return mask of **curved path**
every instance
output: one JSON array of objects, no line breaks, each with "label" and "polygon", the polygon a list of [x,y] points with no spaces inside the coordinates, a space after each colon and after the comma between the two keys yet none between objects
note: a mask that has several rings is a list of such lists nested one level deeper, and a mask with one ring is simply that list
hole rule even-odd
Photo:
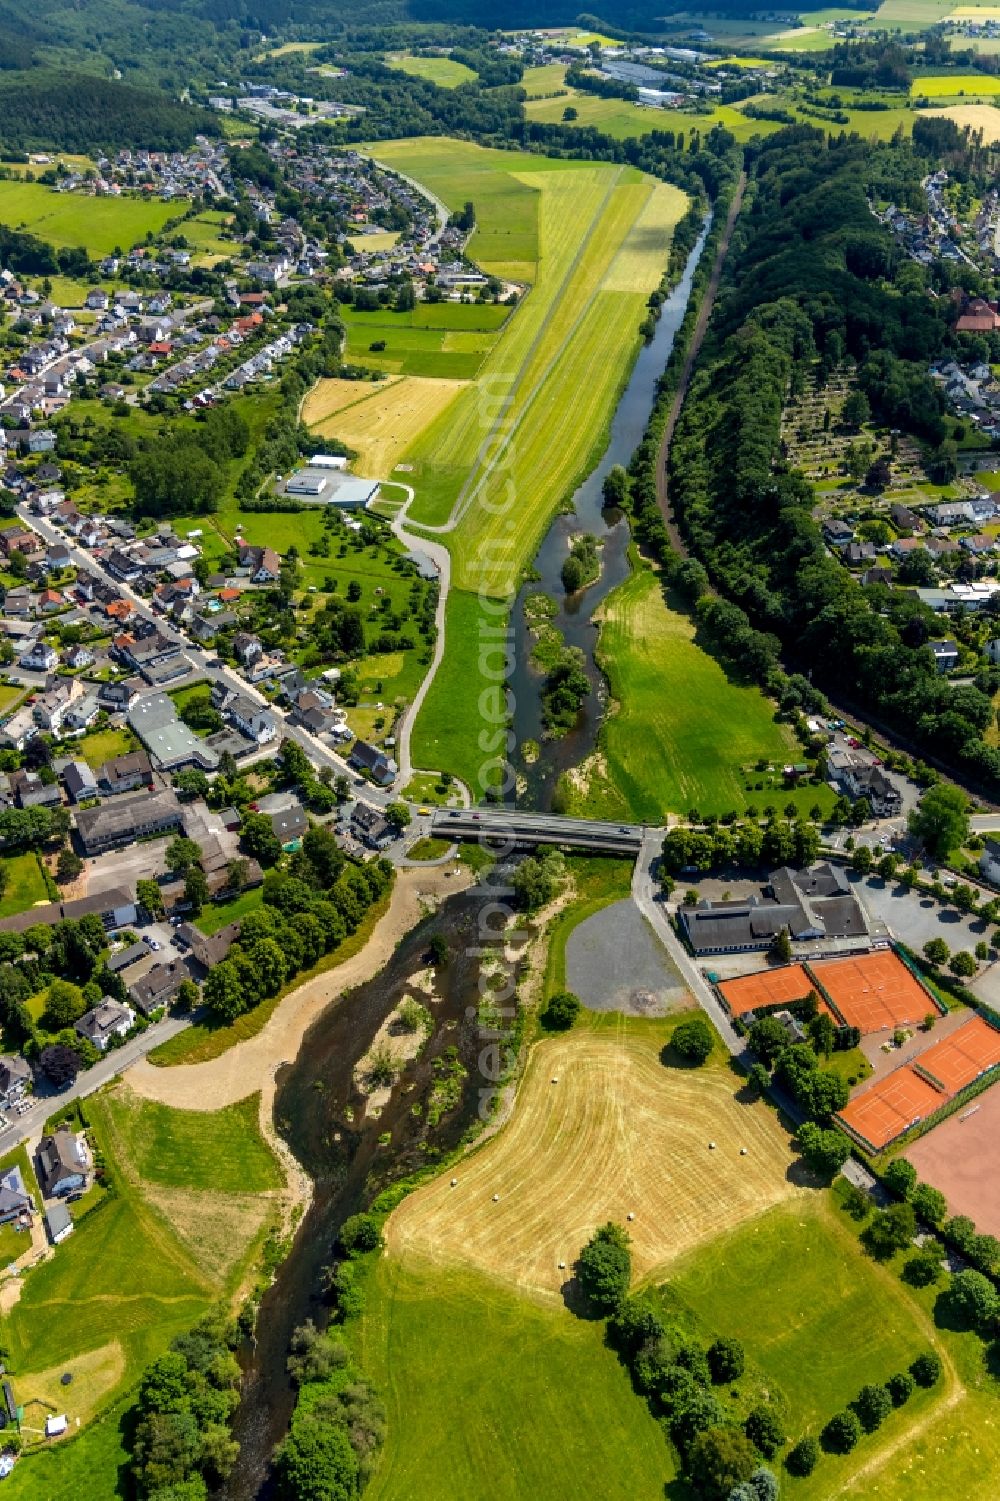
[{"label": "curved path", "polygon": [[688,558],[688,553],[673,516],[668,497],[667,476],[667,462],[670,446],[689,385],[695,362],[700,351],[717,294],[735,223],[741,208],[747,183],[747,175],[745,171],[740,174],[719,245],[712,271],[699,311],[677,389],[662,437],[657,461],[656,478],[657,501],[673,548],[682,558]]},{"label": "curved path", "polygon": [[[431,662],[411,703],[404,712],[397,729],[397,756],[398,772],[394,787],[404,789],[412,776],[411,739],[413,726],[442,660],[445,646],[445,615],[451,577],[451,557],[448,548],[420,534],[408,531],[406,527],[407,514],[415,493],[412,487],[394,480],[390,482],[406,492],[405,502],[390,523],[391,530],[404,545],[427,555],[439,570],[439,591],[435,614],[436,637]],[[444,529],[449,530],[455,525],[454,520]]]}]

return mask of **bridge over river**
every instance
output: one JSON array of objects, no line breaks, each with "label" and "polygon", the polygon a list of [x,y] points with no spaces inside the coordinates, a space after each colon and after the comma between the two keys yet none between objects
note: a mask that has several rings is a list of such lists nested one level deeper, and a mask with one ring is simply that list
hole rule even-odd
[{"label": "bridge over river", "polygon": [[540,845],[551,845],[604,854],[637,857],[649,835],[656,835],[657,846],[662,840],[664,831],[652,829],[648,826],[568,817],[545,813],[533,813],[507,808],[480,808],[455,810],[435,810],[431,830],[432,836],[454,840],[495,840],[519,848],[534,848]]}]

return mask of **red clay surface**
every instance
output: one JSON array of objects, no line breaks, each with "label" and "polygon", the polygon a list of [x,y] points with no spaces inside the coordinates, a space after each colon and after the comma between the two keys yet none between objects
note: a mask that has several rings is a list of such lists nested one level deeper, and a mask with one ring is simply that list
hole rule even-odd
[{"label": "red clay surface", "polygon": [[984,1071],[1000,1062],[1000,1033],[978,1015],[967,1022],[949,1037],[944,1039],[921,1054],[916,1062],[917,1067],[943,1086],[951,1096],[973,1082]]},{"label": "red clay surface", "polygon": [[847,1024],[857,1027],[864,1034],[918,1023],[930,1012],[938,1013],[932,999],[897,956],[890,949],[863,955],[812,963],[810,968],[829,995]]},{"label": "red clay surface", "polygon": [[761,1007],[772,1007],[802,1000],[815,988],[806,970],[800,965],[790,965],[766,970],[720,983],[718,988],[733,1016],[739,1016]]},{"label": "red clay surface", "polygon": [[1000,1176],[996,1171],[996,1144],[1000,1137],[1000,1088],[992,1087],[918,1141],[905,1154],[922,1180],[929,1182],[944,1194],[950,1215],[965,1215],[972,1219],[979,1231],[1000,1236]]},{"label": "red clay surface", "polygon": [[874,1148],[881,1149],[914,1124],[934,1112],[947,1102],[948,1095],[935,1088],[909,1067],[902,1067],[859,1094],[838,1113],[838,1117]]}]

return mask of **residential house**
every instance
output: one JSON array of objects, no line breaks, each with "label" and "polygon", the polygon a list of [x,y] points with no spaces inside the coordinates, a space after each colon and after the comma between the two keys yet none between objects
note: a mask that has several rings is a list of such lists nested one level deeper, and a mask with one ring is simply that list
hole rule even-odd
[{"label": "residential house", "polygon": [[176,997],[182,984],[188,980],[197,981],[191,964],[185,960],[175,960],[156,964],[148,972],[129,987],[129,994],[136,1007],[144,1016],[148,1016],[154,1011],[168,1006]]},{"label": "residential house", "polygon": [[226,706],[225,713],[235,726],[248,738],[260,745],[268,743],[278,737],[278,725],[274,715],[268,710],[262,708],[249,698],[240,695],[233,698]]},{"label": "residential house", "polygon": [[73,731],[81,731],[86,729],[95,722],[102,710],[95,692],[85,692],[82,697],[71,703],[67,709],[63,721],[65,727]]},{"label": "residential house", "polygon": [[143,691],[143,685],[137,677],[118,682],[101,684],[98,689],[98,700],[101,706],[111,712],[126,712],[141,695]]},{"label": "residential house", "polygon": [[959,546],[974,556],[986,556],[995,550],[997,538],[986,534],[974,534],[961,537],[959,541]]},{"label": "residential house", "polygon": [[292,844],[303,837],[308,828],[308,820],[303,806],[295,799],[278,810],[269,814],[272,829],[284,847]]},{"label": "residential house", "polygon": [[57,438],[53,431],[46,429],[40,429],[30,433],[28,439],[28,451],[33,454],[55,451]]},{"label": "residential house", "polygon": [[280,556],[274,549],[267,547],[256,547],[245,544],[240,544],[238,555],[239,566],[248,570],[252,583],[263,584],[277,582],[280,576],[281,562]]},{"label": "residential house", "polygon": [[351,829],[355,836],[370,848],[379,850],[385,848],[398,837],[398,830],[385,819],[381,810],[359,800],[352,811],[350,821]]},{"label": "residential house", "polygon": [[39,593],[36,609],[43,614],[52,614],[64,608],[66,603],[62,594],[58,591],[46,588]]},{"label": "residential house", "polygon": [[843,750],[832,748],[827,751],[827,771],[830,779],[841,793],[855,801],[863,797],[867,799],[876,817],[889,817],[897,815],[901,809],[902,799],[900,791],[871,754],[863,750]]},{"label": "residential house", "polygon": [[245,666],[249,665],[261,656],[263,652],[263,645],[259,638],[252,633],[240,632],[235,635],[233,639],[234,652],[238,660]]},{"label": "residential house", "polygon": [[25,1097],[33,1083],[33,1074],[30,1066],[24,1058],[15,1054],[0,1055],[0,1109],[8,1110]]},{"label": "residential house", "polygon": [[82,686],[77,679],[51,679],[52,686],[47,686],[45,692],[37,696],[33,708],[34,718],[41,728],[53,734],[58,734],[63,725],[67,713],[75,698],[83,696]]},{"label": "residential house", "polygon": [[34,600],[30,589],[25,586],[18,586],[6,591],[3,610],[5,617],[17,619],[25,619],[33,613]]},{"label": "residential house", "polygon": [[42,671],[49,672],[57,665],[58,655],[54,648],[40,639],[33,642],[29,650],[20,657],[20,665],[24,668],[34,671]]},{"label": "residential house", "polygon": [[135,1024],[135,1012],[128,1006],[109,996],[105,996],[99,1005],[86,1012],[75,1024],[77,1034],[89,1041],[102,1053],[106,1051],[114,1038],[124,1038]]},{"label": "residential house", "polygon": [[36,1169],[39,1183],[45,1197],[62,1197],[84,1189],[92,1163],[91,1154],[84,1135],[75,1133],[68,1124],[62,1124],[55,1132],[42,1137],[36,1156]]},{"label": "residential house", "polygon": [[98,796],[98,784],[93,772],[87,763],[80,761],[70,761],[63,770],[62,777],[67,794],[73,802],[78,803]]},{"label": "residential house", "polygon": [[20,1221],[24,1224],[28,1223],[35,1210],[35,1204],[25,1186],[19,1165],[15,1164],[0,1176],[0,1225]]},{"label": "residential house", "polygon": [[107,309],[110,300],[107,293],[102,288],[94,288],[87,292],[85,300],[85,305],[88,309],[98,311],[103,311]]},{"label": "residential house", "polygon": [[957,666],[959,659],[959,649],[957,643],[950,639],[936,641],[929,641],[928,645],[932,651],[937,669],[940,674],[945,674],[951,671]]},{"label": "residential house", "polygon": [[380,749],[358,739],[352,748],[349,758],[349,764],[371,778],[377,785],[386,786],[394,780],[398,770],[397,764]]},{"label": "residential house", "polygon": [[825,540],[833,547],[838,547],[846,545],[854,539],[854,528],[847,522],[838,518],[830,518],[823,523],[822,529]]},{"label": "residential house", "polygon": [[35,723],[30,705],[25,705],[0,726],[0,744],[22,751],[30,740],[38,734],[38,727]]},{"label": "residential house", "polygon": [[9,784],[18,806],[23,809],[37,806],[53,808],[61,806],[62,799],[58,786],[53,782],[45,782],[38,773],[20,769],[10,773]]},{"label": "residential house", "polygon": [[177,832],[182,826],[181,809],[173,792],[145,792],[134,797],[88,809],[79,809],[76,814],[76,826],[86,854],[94,855],[150,837]]},{"label": "residential house", "polygon": [[996,886],[1000,886],[1000,841],[988,837],[984,842],[984,847],[980,856],[979,865],[980,871],[984,879]]},{"label": "residential house", "polygon": [[899,529],[905,531],[917,532],[924,528],[925,523],[920,514],[904,504],[897,502],[890,505],[890,517],[894,525]]},{"label": "residential house", "polygon": [[145,751],[139,750],[110,759],[101,765],[96,775],[101,791],[110,795],[115,795],[132,791],[152,784],[152,770],[149,758]]}]

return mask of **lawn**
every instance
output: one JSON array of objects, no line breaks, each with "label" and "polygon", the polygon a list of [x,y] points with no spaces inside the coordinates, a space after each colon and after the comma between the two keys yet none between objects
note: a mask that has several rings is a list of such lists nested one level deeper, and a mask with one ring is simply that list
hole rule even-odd
[{"label": "lawn", "polygon": [[810,787],[794,793],[775,792],[767,796],[748,791],[740,769],[762,758],[781,764],[801,755],[787,729],[774,721],[775,706],[756,687],[733,683],[715,658],[698,643],[691,615],[665,601],[659,577],[642,565],[604,602],[598,656],[608,675],[613,705],[601,730],[600,749],[607,771],[598,765],[586,790],[574,788],[575,810],[592,816],[627,817],[660,823],[668,812],[684,812],[691,807],[718,814],[744,809],[750,800],[828,804],[827,788]]},{"label": "lawn", "polygon": [[24,697],[26,690],[18,684],[0,683],[0,714],[8,714],[13,708]]},{"label": "lawn", "polygon": [[2,180],[0,184],[0,214],[4,222],[15,228],[24,228],[57,247],[82,246],[94,257],[106,255],[118,246],[125,250],[144,239],[147,232],[158,233],[166,221],[178,215],[178,204],[134,197],[102,198],[59,192],[37,183]]},{"label": "lawn", "polygon": [[138,748],[138,743],[128,729],[113,728],[87,733],[76,745],[73,753],[82,758],[91,769],[96,771],[104,762],[115,757],[126,754]]},{"label": "lawn", "polygon": [[359,1336],[364,1367],[387,1407],[387,1443],[366,1494],[370,1501],[441,1501],[441,1497],[490,1497],[492,1501],[574,1501],[583,1494],[607,1501],[659,1501],[675,1474],[672,1456],[654,1419],[633,1393],[626,1373],[603,1343],[602,1325],[576,1319],[561,1306],[542,1307],[474,1272],[386,1258],[376,1267]]},{"label": "lawn", "polygon": [[259,1093],[207,1116],[200,1111],[176,1110],[135,1096],[126,1090],[119,1090],[108,1096],[105,1106],[119,1140],[126,1141],[136,1171],[142,1180],[177,1188],[232,1193],[261,1193],[282,1187],[283,1176],[276,1158],[258,1132]]},{"label": "lawn", "polygon": [[369,909],[359,926],[335,951],[325,956],[313,969],[300,973],[274,997],[269,998],[231,1024],[215,1025],[208,1021],[195,1023],[155,1048],[147,1055],[150,1063],[165,1067],[206,1061],[219,1056],[237,1043],[257,1035],[263,1028],[281,1000],[311,978],[335,967],[360,951],[367,942],[375,925],[388,908],[391,898],[390,890]]},{"label": "lawn", "polygon": [[453,88],[476,79],[476,73],[465,65],[446,57],[425,57],[406,54],[389,54],[385,60],[388,65],[411,76],[423,79],[443,88]]},{"label": "lawn", "polygon": [[[104,1155],[116,1189],[98,1209],[77,1222],[75,1232],[54,1257],[27,1273],[21,1298],[4,1322],[15,1384],[93,1351],[119,1352],[106,1366],[105,1388],[87,1395],[90,1408],[107,1403],[133,1383],[143,1366],[177,1334],[236,1288],[274,1210],[263,1192],[249,1193],[239,1184],[238,1164],[247,1163],[251,1185],[265,1184],[265,1163],[274,1164],[249,1113],[235,1121],[213,1114],[163,1111],[151,1119],[140,1116],[146,1134],[136,1143],[118,1129],[128,1092],[121,1086],[88,1102],[93,1138]],[[171,1186],[171,1177],[185,1172],[181,1155],[195,1164],[183,1192]],[[218,1132],[227,1143],[227,1153],[217,1153]],[[65,1398],[73,1422],[73,1395]]]},{"label": "lawn", "polygon": [[21,1461],[4,1483],[5,1501],[71,1501],[109,1501],[121,1494],[117,1484],[118,1475],[127,1458],[122,1435],[122,1408],[116,1408],[78,1434]]},{"label": "lawn", "polygon": [[210,936],[229,924],[242,918],[259,907],[263,899],[263,888],[258,886],[241,894],[229,901],[204,908],[194,923],[200,931]]},{"label": "lawn", "polygon": [[221,259],[238,258],[241,248],[237,241],[222,238],[221,231],[232,223],[232,215],[218,210],[206,210],[195,217],[184,221],[179,231],[186,239],[195,264],[211,266]]},{"label": "lawn", "polygon": [[446,855],[453,846],[447,839],[431,837],[425,837],[418,840],[405,851],[407,859],[415,861],[434,861]]},{"label": "lawn", "polygon": [[0,918],[11,916],[24,911],[36,904],[49,902],[48,892],[37,855],[32,852],[5,858],[0,864],[6,882],[0,902]]}]

